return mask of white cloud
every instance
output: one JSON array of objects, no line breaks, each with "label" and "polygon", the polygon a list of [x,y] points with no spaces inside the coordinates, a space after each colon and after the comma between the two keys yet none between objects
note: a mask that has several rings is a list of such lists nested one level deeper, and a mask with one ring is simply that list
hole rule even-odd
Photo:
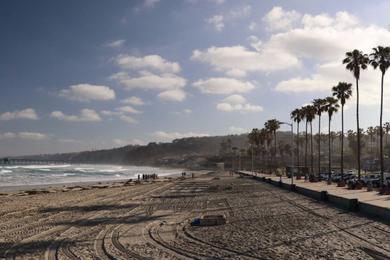
[{"label": "white cloud", "polygon": [[137,123],[138,121],[131,116],[128,115],[131,114],[141,114],[142,112],[133,108],[134,107],[127,106],[123,106],[115,109],[115,111],[104,110],[100,113],[105,116],[116,117],[120,119],[122,121],[126,123],[133,124]]},{"label": "white cloud", "polygon": [[43,133],[35,132],[31,132],[26,131],[22,132],[14,133],[12,132],[0,133],[0,140],[11,139],[17,139],[32,140],[43,140],[48,138],[48,135]]},{"label": "white cloud", "polygon": [[191,137],[201,137],[210,136],[207,134],[203,133],[187,132],[185,133],[173,132],[157,131],[153,133],[152,136],[158,141],[168,142],[173,140],[176,139]]},{"label": "white cloud", "polygon": [[192,110],[190,109],[182,109],[184,110],[172,112],[172,114],[179,115],[188,115],[192,114]]},{"label": "white cloud", "polygon": [[75,85],[72,85],[65,89],[61,90],[59,94],[64,97],[72,100],[83,101],[89,101],[93,100],[102,101],[111,100],[115,99],[115,91],[110,88],[106,86],[99,85],[83,84],[79,84]]},{"label": "white cloud", "polygon": [[337,29],[337,30],[341,30],[349,28],[353,28],[359,25],[359,20],[354,16],[346,12],[337,12],[335,16],[336,17],[332,17],[327,14],[322,14],[314,16],[307,14],[304,15],[302,19],[302,24],[303,24],[305,28],[320,28],[333,27]]},{"label": "white cloud", "polygon": [[222,31],[225,25],[224,24],[224,16],[222,15],[215,15],[211,17],[206,19],[206,22],[211,25],[214,26],[215,30],[219,32]]},{"label": "white cloud", "polygon": [[134,139],[129,140],[125,139],[115,138],[117,139],[113,139],[113,143],[116,145],[145,145],[146,143],[142,140],[136,138]]},{"label": "white cloud", "polygon": [[250,5],[245,5],[232,9],[224,14],[217,14],[205,19],[206,23],[213,26],[217,32],[221,32],[225,27],[226,22],[233,21],[237,19],[243,18],[248,16],[251,12],[252,8]]},{"label": "white cloud", "polygon": [[241,6],[238,8],[234,9],[229,12],[229,14],[232,19],[237,18],[247,17],[251,12],[252,8],[250,5],[243,5],[245,6]]},{"label": "white cloud", "polygon": [[135,96],[131,96],[133,97],[127,98],[121,101],[121,103],[128,104],[136,106],[141,106],[145,104],[145,102],[140,98]]},{"label": "white cloud", "polygon": [[186,79],[183,78],[174,74],[168,74],[168,73],[160,75],[155,74],[148,72],[142,71],[144,72],[140,72],[140,76],[136,77],[131,77],[126,73],[121,72],[121,73],[114,74],[111,78],[118,81],[122,85],[128,90],[138,89],[147,90],[169,90],[181,88],[186,85]]},{"label": "white cloud", "polygon": [[[346,12],[338,12],[333,16],[326,14],[322,14],[314,16],[306,14],[302,17],[302,26],[272,36],[268,42],[264,43],[266,49],[270,45],[279,48],[282,52],[289,53],[300,59],[304,58],[317,63],[314,72],[305,76],[297,76],[281,81],[276,85],[275,90],[282,92],[325,92],[329,93],[331,87],[335,85],[340,81],[345,81],[354,83],[354,79],[351,73],[346,70],[342,62],[345,52],[356,48],[368,53],[372,52],[372,47],[379,45],[386,45],[390,40],[390,33],[388,29],[372,25],[362,25],[357,18]],[[379,103],[379,72],[371,69],[361,72],[360,91],[361,104],[366,105],[375,105]],[[390,100],[390,96],[385,92],[385,100]],[[352,102],[356,102],[353,97]]]},{"label": "white cloud", "polygon": [[172,90],[168,90],[160,93],[158,96],[160,100],[165,101],[180,102],[186,99],[186,94],[183,90],[179,89],[174,89]]},{"label": "white cloud", "polygon": [[37,114],[34,109],[30,108],[27,108],[22,110],[9,112],[5,112],[1,114],[0,115],[0,120],[8,120],[21,119],[38,120],[39,118]]},{"label": "white cloud", "polygon": [[11,132],[7,132],[5,133],[0,133],[0,140],[8,139],[12,139],[18,136],[17,135],[17,134]]},{"label": "white cloud", "polygon": [[225,112],[232,112],[236,111],[243,112],[259,112],[264,111],[262,107],[257,105],[253,105],[247,102],[247,101],[243,96],[239,95],[231,95],[223,100],[222,102],[217,104],[217,110]]},{"label": "white cloud", "polygon": [[273,28],[277,28],[278,25],[283,24],[284,31],[271,35],[269,39],[262,42],[253,34],[249,39],[251,47],[255,50],[250,50],[243,46],[211,47],[205,50],[194,50],[191,59],[200,62],[208,64],[215,70],[234,77],[242,77],[251,72],[271,72],[289,69],[301,68],[304,59],[311,59],[315,62],[329,62],[336,61],[340,62],[346,52],[353,48],[357,48],[369,53],[372,47],[379,44],[384,45],[390,41],[390,34],[389,30],[373,25],[366,26],[359,23],[358,19],[352,15],[346,12],[338,12],[333,16],[325,14],[314,16],[307,14],[303,16],[298,15],[295,11],[285,11],[280,8],[276,7],[268,14],[266,21],[274,21]]},{"label": "white cloud", "polygon": [[80,113],[80,115],[67,115],[65,114],[61,111],[54,111],[49,115],[53,118],[55,118],[59,120],[74,122],[97,122],[101,121],[101,117],[99,115],[95,110],[89,109],[82,109]]},{"label": "white cloud", "polygon": [[267,29],[271,31],[277,31],[288,30],[290,29],[300,20],[301,16],[299,13],[294,10],[290,11],[286,11],[282,8],[278,6],[274,6],[263,18],[263,20],[267,25]]},{"label": "white cloud", "polygon": [[193,51],[191,59],[197,61],[208,64],[217,71],[228,73],[235,70],[246,72],[254,72],[256,71],[269,72],[293,68],[300,67],[301,63],[296,56],[281,49],[276,46],[268,45],[258,51],[252,51],[243,46],[237,45],[239,46],[225,47],[211,47],[203,51],[197,50]]},{"label": "white cloud", "polygon": [[142,113],[141,111],[137,110],[130,106],[123,106],[115,109],[120,112],[134,114],[138,114]]},{"label": "white cloud", "polygon": [[253,35],[252,35],[248,37],[249,43],[250,41],[250,46],[257,51],[261,51],[262,41],[255,36]]},{"label": "white cloud", "polygon": [[251,22],[248,27],[248,28],[250,31],[254,31],[256,29],[257,25],[257,23],[255,22]]},{"label": "white cloud", "polygon": [[119,39],[121,40],[116,40],[108,43],[106,46],[112,48],[118,48],[123,46],[126,41],[127,40]]},{"label": "white cloud", "polygon": [[366,26],[359,24],[357,18],[346,12],[338,12],[333,17],[325,14],[314,16],[306,14],[302,20],[302,26],[294,28],[285,32],[274,34],[268,41],[263,44],[262,51],[266,50],[270,48],[280,50],[280,55],[288,54],[298,59],[313,59],[314,61],[327,62],[338,60],[340,63],[346,51],[356,48],[367,52],[371,52],[371,48],[379,44],[386,45],[390,40],[390,34],[389,30],[373,25]]},{"label": "white cloud", "polygon": [[119,116],[120,120],[121,120],[126,123],[133,124],[137,123],[137,119],[136,121],[133,117],[126,115],[121,115]]},{"label": "white cloud", "polygon": [[231,78],[211,78],[204,80],[201,79],[195,82],[192,85],[197,88],[203,93],[208,94],[224,94],[239,93],[243,93],[248,92],[255,88],[255,87],[251,82],[247,81],[243,81]]},{"label": "white cloud", "polygon": [[46,134],[35,132],[19,132],[17,135],[19,138],[29,140],[42,140],[47,138],[48,136]]},{"label": "white cloud", "polygon": [[151,55],[140,57],[130,56],[126,54],[122,54],[115,58],[115,62],[123,69],[133,70],[146,69],[152,69],[160,72],[173,73],[178,73],[181,69],[179,63],[175,62],[171,62],[166,60],[158,55]]},{"label": "white cloud", "polygon": [[[347,71],[341,62],[331,62],[320,65],[313,74],[307,77],[298,77],[282,81],[277,84],[275,88],[276,91],[288,93],[313,92],[322,92],[329,93],[332,86],[336,86],[338,82],[343,81],[353,83],[353,88],[355,87],[355,81],[351,72]],[[376,105],[380,103],[380,72],[370,69],[362,72],[359,83],[360,103],[363,105]],[[390,92],[386,91],[384,93],[385,107],[390,101]],[[390,77],[385,77],[384,85],[390,85]],[[355,104],[355,89],[353,89],[353,95],[350,102]]]},{"label": "white cloud", "polygon": [[246,129],[240,127],[230,126],[228,129],[229,133],[236,134],[240,134],[246,133],[250,132]]}]

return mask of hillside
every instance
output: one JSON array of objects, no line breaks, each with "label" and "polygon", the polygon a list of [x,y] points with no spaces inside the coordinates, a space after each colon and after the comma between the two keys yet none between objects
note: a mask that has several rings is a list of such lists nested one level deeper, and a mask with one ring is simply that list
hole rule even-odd
[{"label": "hillside", "polygon": [[[153,142],[143,146],[128,145],[123,147],[103,150],[76,152],[78,153],[49,154],[30,156],[28,158],[37,159],[58,160],[73,163],[91,163],[114,164],[145,165],[168,166],[174,166],[195,167],[206,164],[211,160],[217,160],[220,153],[221,143],[230,139],[232,147],[244,148],[248,148],[247,138],[247,134],[239,135],[217,136],[207,137],[194,137],[178,139],[168,143],[157,143]],[[278,132],[278,139],[287,141],[288,143],[291,137],[289,132]]]}]

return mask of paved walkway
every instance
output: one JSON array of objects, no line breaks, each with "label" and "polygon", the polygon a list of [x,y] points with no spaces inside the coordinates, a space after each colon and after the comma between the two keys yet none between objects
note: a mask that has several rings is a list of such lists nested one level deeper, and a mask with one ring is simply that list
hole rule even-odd
[{"label": "paved walkway", "polygon": [[[345,187],[339,187],[335,184],[329,185],[324,181],[313,183],[308,182],[303,179],[297,181],[294,177],[294,184],[297,186],[316,191],[327,191],[329,194],[350,199],[357,199],[361,202],[364,202],[376,206],[390,209],[390,195],[379,195],[377,191],[373,191],[369,192],[364,188],[360,190],[349,190]],[[276,181],[280,181],[280,177],[273,175],[257,173],[257,175],[257,176],[262,177],[270,178]],[[282,177],[282,182],[284,183],[291,184],[291,178]],[[243,173],[251,175],[256,175],[250,171],[240,171]]]}]

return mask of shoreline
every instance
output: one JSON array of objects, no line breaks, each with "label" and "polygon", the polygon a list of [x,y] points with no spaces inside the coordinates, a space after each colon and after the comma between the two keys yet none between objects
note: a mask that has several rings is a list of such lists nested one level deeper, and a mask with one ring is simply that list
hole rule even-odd
[{"label": "shoreline", "polygon": [[[105,186],[112,187],[119,186],[126,183],[131,179],[133,184],[134,183],[139,180],[136,178],[127,178],[125,179],[121,179],[88,181],[82,181],[70,182],[47,184],[42,184],[22,185],[18,185],[0,186],[0,195],[14,194],[27,191],[52,191],[60,189],[83,188],[89,188],[101,186]],[[180,177],[180,173],[172,173],[172,174],[160,176],[158,179],[152,180],[140,180],[141,183],[154,181],[158,181],[167,180]],[[195,173],[200,171],[190,171]]]},{"label": "shoreline", "polygon": [[[46,190],[62,188],[79,187],[86,187],[96,185],[107,185],[111,186],[117,184],[122,184],[130,180],[130,179],[134,182],[138,180],[137,175],[133,177],[127,177],[115,178],[115,171],[113,174],[112,179],[107,179],[105,178],[101,180],[98,179],[94,180],[83,180],[67,181],[55,183],[29,184],[5,185],[4,186],[0,185],[0,195],[6,195],[3,193],[15,193],[30,190]],[[136,167],[143,167],[156,168],[167,171],[174,171],[171,173],[163,173],[163,175],[159,175],[159,179],[174,178],[180,176],[179,172],[173,172],[175,171],[189,171],[189,169],[166,167],[159,167],[144,165],[145,166],[133,165],[97,164],[97,165],[114,166],[129,167],[127,166]],[[81,167],[96,166],[95,164],[79,164]],[[19,165],[24,167],[29,165]],[[46,173],[50,174],[50,170]],[[196,170],[191,172],[197,172]]]}]

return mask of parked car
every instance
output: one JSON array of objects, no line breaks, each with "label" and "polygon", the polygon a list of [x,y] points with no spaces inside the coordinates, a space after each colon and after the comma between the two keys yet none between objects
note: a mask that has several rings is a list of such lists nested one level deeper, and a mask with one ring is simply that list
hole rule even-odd
[{"label": "parked car", "polygon": [[362,177],[362,179],[361,179],[366,186],[369,182],[371,182],[373,187],[377,188],[380,187],[380,175],[376,174],[372,174],[367,176]]}]

